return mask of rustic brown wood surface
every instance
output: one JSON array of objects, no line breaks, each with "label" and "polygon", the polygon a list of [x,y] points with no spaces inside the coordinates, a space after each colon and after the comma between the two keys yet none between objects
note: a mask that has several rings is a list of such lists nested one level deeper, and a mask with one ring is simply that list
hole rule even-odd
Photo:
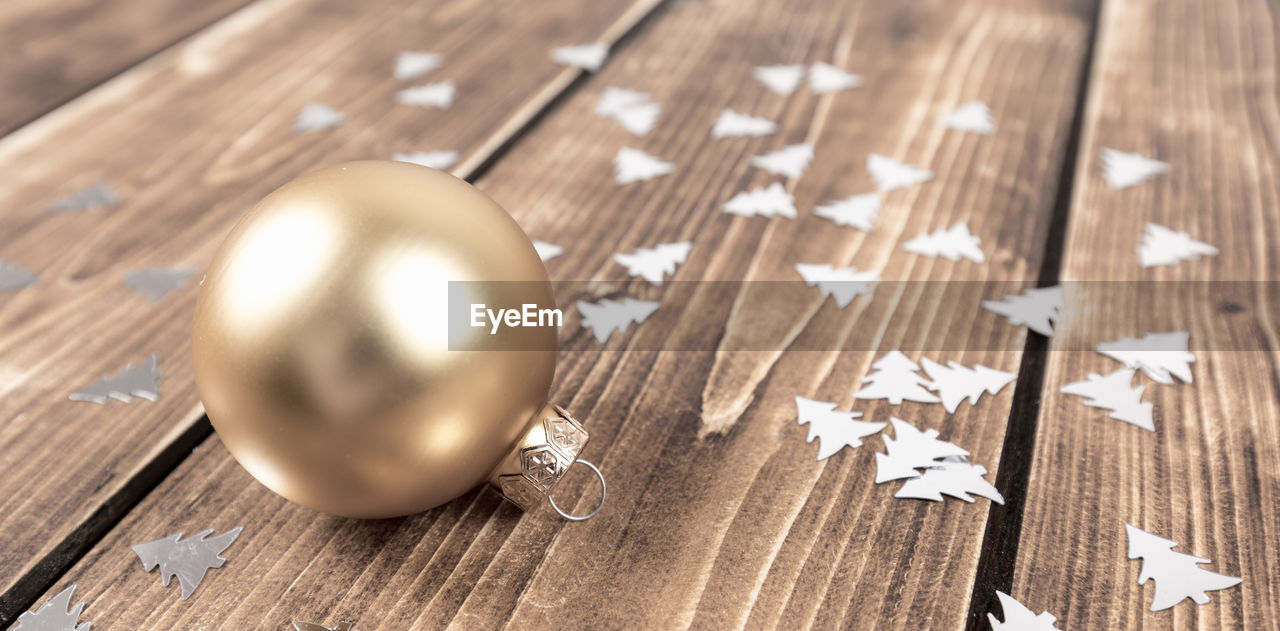
[{"label": "rustic brown wood surface", "polygon": [[[125,285],[124,273],[150,267],[199,268],[238,216],[272,188],[318,164],[364,158],[390,158],[394,152],[453,148],[477,165],[581,74],[550,63],[547,50],[558,45],[619,39],[655,5],[654,1],[573,1],[541,3],[538,12],[478,0],[430,6],[408,0],[364,5],[324,0],[277,0],[252,5],[0,141],[1,194],[5,210],[0,238],[0,257],[38,274],[36,286],[4,297],[0,308],[6,396],[0,402],[0,459],[5,469],[0,485],[0,620],[8,622],[106,530],[204,435],[196,423],[201,414],[190,371],[189,329],[198,278],[154,305]],[[427,49],[444,55],[449,63],[423,80],[455,82],[459,107],[444,111],[395,104],[393,93],[411,84],[394,81],[392,70],[398,51]],[[158,402],[92,404],[67,400],[73,391],[156,352],[163,374]],[[120,193],[119,208],[81,213],[50,213],[46,209],[57,199],[95,181],[104,181]],[[346,127],[297,135],[291,129],[300,107],[317,100],[349,113]]]},{"label": "rustic brown wood surface", "polygon": [[[584,457],[602,465],[612,481],[609,507],[591,522],[567,525],[544,507],[523,515],[492,493],[480,490],[419,517],[371,522],[336,519],[287,503],[255,483],[212,437],[154,490],[37,601],[74,582],[96,628],[285,629],[291,620],[355,621],[362,630],[513,627],[607,628],[740,627],[963,628],[989,515],[987,501],[937,504],[893,499],[894,485],[873,485],[876,439],[819,463],[795,417],[795,395],[834,400],[845,410],[872,360],[897,345],[911,353],[1016,371],[1025,331],[978,307],[982,295],[941,295],[926,284],[886,284],[842,311],[813,289],[787,316],[743,322],[770,303],[756,286],[670,285],[666,308],[601,352],[572,315],[553,396],[586,420],[594,435]],[[831,3],[832,2],[675,2],[493,164],[477,183],[517,216],[529,235],[567,248],[548,265],[555,279],[602,278],[606,294],[662,298],[664,291],[630,281],[609,256],[664,241],[693,240],[694,249],[676,279],[795,280],[794,264],[804,262],[883,270],[885,280],[1033,280],[1039,273],[1089,38],[1089,11],[1014,2]],[[171,190],[198,176],[209,188],[184,193],[184,209],[134,235],[120,219],[114,243],[84,256],[99,269],[123,270],[162,258],[197,263],[212,250],[231,215],[309,163],[391,152],[395,127],[373,127],[390,95],[388,59],[397,46],[367,32],[348,32],[342,45],[299,45],[353,55],[360,39],[388,48],[318,82],[352,121],[328,135],[291,139],[285,132],[302,98],[296,86],[277,86],[293,107],[266,98],[254,115],[276,121],[270,130],[225,132],[231,148],[201,136],[191,138],[218,159],[165,177]],[[939,406],[859,402],[869,421],[899,416],[958,442],[997,476],[1014,387],[949,415]],[[142,571],[129,546],[168,534],[239,526],[246,531],[189,602]],[[75,353],[89,379],[157,347],[172,353],[160,406],[196,400],[185,363],[185,328],[163,320],[185,316],[174,296],[170,313],[134,335],[126,355],[119,339],[96,334],[93,353]],[[733,194],[780,180],[748,165],[751,156],[797,142],[814,142],[817,158],[801,180],[789,183],[801,215],[795,220],[734,217],[719,210]],[[863,167],[871,151],[936,170],[934,182],[887,194],[875,232],[841,228],[812,215],[812,205],[875,189]],[[772,94],[749,76],[756,64],[830,62],[863,74],[864,87],[819,97],[803,87],[788,98]],[[665,107],[657,128],[642,140],[591,114],[596,99],[607,84],[646,91]],[[951,262],[904,253],[902,241],[960,220],[981,237],[988,263]],[[676,174],[620,187],[612,179],[612,158],[625,145],[677,163]],[[726,107],[779,121],[780,132],[765,138],[709,140],[712,121]],[[935,118],[975,98],[989,102],[1001,129],[992,138],[942,129]],[[501,82],[480,70],[494,59],[454,56],[444,71],[457,81]],[[734,334],[759,324],[774,350],[717,352],[707,339],[733,347]],[[581,511],[595,499],[593,483],[578,472],[556,494]],[[492,111],[530,111],[515,98],[486,91]],[[179,122],[195,105],[173,112],[157,96],[148,117]],[[165,187],[143,180],[126,187],[131,196],[160,196]],[[127,293],[104,279],[96,300],[123,300]],[[270,37],[288,27],[244,26],[243,38]],[[453,117],[474,136],[498,124]],[[703,350],[648,351],[674,338]],[[523,57],[546,59],[546,38],[524,51]],[[174,233],[161,252],[147,235]],[[310,79],[323,64],[289,71]],[[139,159],[165,175],[158,156]],[[39,405],[36,393],[12,414]],[[54,188],[51,161],[42,188]],[[195,84],[181,93],[209,97]],[[355,75],[377,87],[350,84]],[[396,22],[386,13],[369,23]]]},{"label": "rustic brown wood surface", "polygon": [[247,4],[252,0],[207,0],[198,2],[123,0],[68,0],[53,2],[42,0],[9,0],[0,4],[0,95],[0,134],[4,134],[62,104],[214,21]]},{"label": "rustic brown wood surface", "polygon": [[[1155,434],[1108,418],[1105,411],[1081,406],[1080,399],[1059,393],[1061,385],[1119,369],[1122,365],[1093,351],[1059,350],[1050,353],[1013,593],[1032,609],[1057,614],[1063,629],[1276,629],[1280,613],[1280,384],[1276,379],[1280,348],[1280,299],[1274,282],[1280,272],[1279,157],[1275,149],[1276,21],[1272,6],[1237,0],[1214,2],[1105,2],[1061,274],[1064,281],[1118,280],[1155,281],[1130,294],[1068,281],[1069,309],[1081,317],[1068,321],[1053,342],[1054,349],[1087,349],[1102,341],[1160,331],[1189,330],[1195,359],[1192,384],[1161,385],[1140,374],[1133,382],[1146,388],[1142,399],[1154,402]],[[1176,551],[1211,559],[1202,568],[1244,579],[1240,587],[1209,593],[1211,603],[1195,607],[1188,601],[1167,611],[1150,612],[1154,587],[1136,583],[1143,562],[1127,558],[1126,522],[1180,544]],[[1136,253],[1145,222],[1156,222],[1217,246],[1220,254],[1170,267],[1140,268]],[[1099,154],[1104,146],[1169,161],[1171,172],[1131,189],[1113,190],[1103,181]]]}]

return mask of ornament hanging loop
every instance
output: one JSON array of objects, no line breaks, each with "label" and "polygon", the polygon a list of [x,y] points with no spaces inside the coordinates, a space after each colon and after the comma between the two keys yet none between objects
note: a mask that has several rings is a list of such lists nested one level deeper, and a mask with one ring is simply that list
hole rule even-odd
[{"label": "ornament hanging loop", "polygon": [[585,521],[595,516],[603,507],[607,498],[607,486],[605,478],[600,470],[594,464],[585,460],[579,459],[574,462],[585,465],[593,471],[598,479],[600,484],[600,498],[594,509],[583,515],[572,515],[565,512],[556,504],[554,499],[548,494],[547,499],[553,510],[563,518],[572,521]]}]

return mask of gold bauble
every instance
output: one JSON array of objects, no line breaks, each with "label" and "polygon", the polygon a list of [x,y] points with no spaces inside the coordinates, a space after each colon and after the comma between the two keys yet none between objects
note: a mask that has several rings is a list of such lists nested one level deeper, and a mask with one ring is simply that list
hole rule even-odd
[{"label": "gold bauble", "polygon": [[304,175],[268,195],[235,226],[206,271],[194,320],[193,349],[196,380],[208,417],[228,450],[256,479],[285,498],[320,511],[349,517],[380,518],[414,514],[445,503],[488,479],[526,509],[571,466],[587,435],[567,413],[545,403],[556,363],[556,328],[532,327],[504,331],[504,344],[495,347],[485,328],[450,333],[449,299],[493,306],[555,305],[546,271],[528,237],[501,207],[469,184],[443,172],[407,163],[370,161],[338,165]]}]

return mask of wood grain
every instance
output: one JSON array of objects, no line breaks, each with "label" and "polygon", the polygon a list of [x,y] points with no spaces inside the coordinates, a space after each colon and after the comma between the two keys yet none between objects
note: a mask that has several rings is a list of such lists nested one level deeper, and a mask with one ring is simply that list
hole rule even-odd
[{"label": "wood grain", "polygon": [[[841,311],[814,291],[786,317],[747,285],[740,295],[721,296],[717,285],[679,285],[691,293],[600,350],[572,315],[553,396],[586,420],[594,435],[584,457],[602,465],[612,483],[607,509],[589,523],[567,525],[544,508],[523,515],[489,491],[477,491],[421,516],[372,523],[327,517],[287,503],[255,483],[213,438],[140,504],[53,588],[77,581],[96,628],[285,629],[290,620],[355,621],[362,630],[454,628],[958,628],[963,626],[988,505],[895,500],[891,486],[872,485],[876,439],[819,463],[793,413],[796,394],[838,401],[844,410],[869,364],[887,348],[959,349],[927,355],[1014,370],[1024,331],[979,308],[976,294],[952,304],[918,284],[889,284]],[[548,268],[557,279],[600,278],[604,294],[661,297],[664,291],[629,280],[609,256],[666,241],[692,240],[695,248],[675,279],[795,280],[794,263],[821,262],[883,270],[884,279],[945,281],[1035,278],[1042,252],[1087,33],[1083,18],[1069,11],[1011,2],[832,3],[815,1],[710,2],[672,5],[583,88],[561,104],[480,179],[479,185],[515,214],[530,236],[566,246]],[[243,525],[246,531],[192,600],[183,602],[138,568],[128,546],[164,533]],[[1011,397],[1011,388],[948,416],[940,406],[858,404],[869,420],[898,415],[960,443],[995,474]],[[810,215],[813,204],[874,189],[862,166],[872,150],[935,169],[935,182],[888,195],[875,232],[841,229]],[[817,146],[814,165],[792,188],[802,212],[797,220],[732,217],[719,209],[733,194],[777,180],[748,165],[750,156],[807,139]],[[831,61],[863,74],[864,88],[818,97],[803,89],[786,98],[749,79],[753,65]],[[659,126],[642,140],[591,114],[595,100],[607,84],[646,91],[665,107]],[[919,257],[900,250],[904,238],[966,219],[990,257],[986,265]],[[712,344],[755,308],[780,350],[806,340],[820,351],[717,352]],[[622,145],[640,148],[680,165],[676,174],[619,188],[612,180],[612,158]],[[778,121],[782,131],[766,138],[711,141],[711,123],[725,106]],[[1001,129],[991,138],[941,129],[934,118],[973,98],[989,102]],[[556,494],[579,511],[595,499],[589,477],[577,471]],[[701,351],[651,351],[671,339],[704,340]],[[957,311],[964,312],[965,327],[931,327]]]},{"label": "wood grain", "polygon": [[[89,544],[105,530],[148,489],[129,486],[201,417],[189,361],[189,329],[198,278],[154,305],[124,285],[123,274],[144,267],[201,267],[236,218],[270,190],[314,165],[364,158],[388,158],[400,150],[457,149],[473,162],[490,154],[532,115],[529,104],[539,108],[581,74],[552,64],[548,55],[552,46],[596,40],[615,41],[656,5],[651,1],[600,2],[570,0],[542,3],[538,12],[522,12],[520,4],[461,0],[430,5],[407,0],[358,6],[329,0],[272,0],[258,3],[0,141],[1,195],[6,209],[0,234],[0,258],[38,273],[38,285],[3,297],[0,313],[4,397],[0,405],[0,461],[7,471],[0,481],[0,614],[11,616],[49,583]],[[391,78],[397,52],[423,49],[445,54],[447,63],[427,79],[455,81],[457,105],[446,112],[396,105],[392,94],[405,86]],[[159,402],[92,404],[67,400],[72,391],[155,352],[164,371]],[[99,179],[116,188],[122,201],[117,209],[53,215],[45,210],[55,199]],[[290,130],[298,110],[309,101],[323,101],[350,114],[345,127],[296,135]]]},{"label": "wood grain", "polygon": [[[1050,353],[1013,595],[1036,611],[1047,610],[1060,618],[1060,628],[1274,629],[1280,616],[1280,546],[1280,384],[1277,380],[1280,300],[1274,282],[1280,267],[1276,139],[1276,16],[1272,5],[1229,0],[1221,2],[1105,2],[1064,259],[1070,314]],[[1189,330],[1194,354],[1193,384],[1159,385],[1140,375],[1133,382],[1146,388],[1143,399],[1154,403],[1155,434],[1121,423],[1059,391],[1061,385],[1119,369],[1119,363],[1086,349],[1113,338],[1173,330]],[[1167,611],[1149,612],[1154,588],[1136,584],[1142,561],[1127,559],[1126,522],[1181,544],[1177,551],[1209,558],[1206,569],[1243,578],[1241,586],[1210,593],[1211,603],[1198,607],[1188,600]],[[1140,268],[1136,252],[1145,222],[1157,222],[1219,247],[1219,255],[1166,267]],[[1102,177],[1099,154],[1105,146],[1169,161],[1170,173],[1126,190],[1109,189]],[[1100,287],[1071,281],[1146,281],[1154,300],[1108,291],[1109,301],[1094,300]]]},{"label": "wood grain", "polygon": [[54,2],[39,0],[11,0],[0,4],[0,95],[0,135],[5,134],[218,20],[248,4],[248,0],[212,0],[199,2],[123,0],[74,0]]}]

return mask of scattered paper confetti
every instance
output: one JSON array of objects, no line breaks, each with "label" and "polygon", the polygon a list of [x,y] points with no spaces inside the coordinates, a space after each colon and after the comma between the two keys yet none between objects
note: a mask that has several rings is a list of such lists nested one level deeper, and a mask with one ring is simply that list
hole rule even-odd
[{"label": "scattered paper confetti", "polygon": [[944,461],[932,467],[924,469],[920,477],[907,479],[894,497],[920,499],[941,502],[944,495],[956,498],[971,503],[975,501],[971,494],[984,497],[999,504],[1004,504],[1002,496],[994,486],[983,477],[987,472],[985,467],[961,461]]},{"label": "scattered paper confetti", "polygon": [[395,65],[394,76],[399,81],[406,81],[416,79],[441,66],[444,61],[444,56],[436,53],[413,51],[405,51],[398,54]]},{"label": "scattered paper confetti", "polygon": [[960,131],[989,135],[995,132],[995,123],[990,110],[985,103],[978,101],[963,104],[948,114],[940,118],[940,123],[945,127]]},{"label": "scattered paper confetti", "polygon": [[893,425],[894,437],[883,436],[886,453],[876,453],[876,463],[877,469],[875,481],[878,484],[894,480],[916,478],[921,476],[919,469],[938,467],[947,459],[964,458],[968,456],[969,452],[952,443],[937,439],[938,431],[931,429],[922,432],[915,427],[899,418],[891,417],[889,422]]},{"label": "scattered paper confetti", "polygon": [[1088,374],[1086,381],[1067,384],[1060,389],[1062,393],[1087,398],[1083,405],[1109,410],[1111,418],[1122,421],[1153,432],[1155,431],[1152,413],[1152,403],[1140,401],[1145,386],[1132,386],[1132,379],[1135,373],[1133,368],[1119,370],[1104,376],[1093,373]]},{"label": "scattered paper confetti", "polygon": [[174,576],[179,578],[182,600],[187,600],[201,583],[208,569],[221,568],[227,560],[220,556],[238,537],[244,527],[237,527],[220,535],[209,537],[213,530],[208,529],[186,539],[181,539],[181,533],[134,546],[133,550],[142,561],[145,571],[149,572],[159,566],[163,586],[167,587]]},{"label": "scattered paper confetti", "polygon": [[612,118],[625,109],[650,102],[650,94],[628,89],[611,86],[607,86],[602,92],[596,103],[595,112],[598,116]]},{"label": "scattered paper confetti", "polygon": [[860,399],[888,399],[891,404],[898,405],[907,400],[924,403],[936,403],[940,400],[924,387],[927,382],[926,378],[918,374],[919,366],[898,350],[894,348],[871,365],[876,371],[862,379],[862,383],[868,384],[855,393],[854,397]]},{"label": "scattered paper confetti", "polygon": [[814,215],[820,217],[831,220],[838,225],[852,227],[865,231],[871,231],[881,206],[880,196],[876,193],[854,195],[845,199],[814,207]]},{"label": "scattered paper confetti", "polygon": [[1142,240],[1138,249],[1140,264],[1144,267],[1167,265],[1174,265],[1182,261],[1193,260],[1203,256],[1210,256],[1219,254],[1217,248],[1205,243],[1192,239],[1188,233],[1176,231],[1154,223],[1146,223]]},{"label": "scattered paper confetti", "polygon": [[398,104],[445,109],[451,107],[455,94],[455,87],[452,81],[444,81],[436,83],[431,83],[404,89],[396,93],[396,100]]},{"label": "scattered paper confetti", "polygon": [[1152,159],[1133,153],[1127,153],[1108,148],[1102,148],[1102,165],[1105,179],[1113,189],[1124,189],[1168,172],[1169,167],[1167,163]]},{"label": "scattered paper confetti", "polygon": [[845,447],[855,448],[863,445],[860,439],[881,431],[886,425],[885,423],[867,422],[855,420],[862,417],[862,413],[835,411],[836,403],[809,399],[796,395],[797,421],[800,425],[808,424],[809,428],[807,442],[812,443],[815,438],[819,439],[818,461],[824,460]]},{"label": "scattered paper confetti", "polygon": [[621,185],[637,181],[644,181],[663,175],[671,173],[675,170],[674,164],[664,161],[639,150],[625,147],[619,149],[614,161],[616,182]]},{"label": "scattered paper confetti", "polygon": [[798,65],[777,65],[758,67],[754,69],[754,77],[761,82],[769,89],[777,94],[785,96],[793,93],[804,78],[805,70],[804,66]]},{"label": "scattered paper confetti", "polygon": [[758,188],[751,191],[738,193],[722,207],[725,213],[747,216],[783,216],[789,218],[796,218],[796,211],[793,197],[780,182],[775,182],[766,188]]},{"label": "scattered paper confetti", "polygon": [[77,622],[86,604],[78,603],[73,609],[70,604],[76,585],[72,584],[34,611],[24,612],[18,617],[18,624],[14,631],[90,631],[91,623],[87,621],[82,623]]},{"label": "scattered paper confetti", "polygon": [[729,137],[760,136],[771,134],[776,132],[778,128],[777,124],[770,120],[739,113],[729,109],[724,109],[717,119],[711,132],[711,137],[717,139]]},{"label": "scattered paper confetti", "polygon": [[1050,338],[1054,332],[1053,328],[1059,320],[1059,312],[1064,306],[1063,290],[1059,285],[1051,287],[1028,289],[1019,295],[1013,294],[1006,295],[1002,301],[983,301],[983,307],[996,313],[1007,317],[1012,325],[1027,325],[1031,330]]},{"label": "scattered paper confetti", "polygon": [[609,54],[608,46],[602,42],[590,44],[558,47],[552,51],[552,58],[557,64],[584,69],[593,72],[600,70]]},{"label": "scattered paper confetti", "polygon": [[816,94],[826,94],[860,86],[863,82],[860,75],[849,73],[835,66],[825,63],[815,63],[809,69],[810,90]]},{"label": "scattered paper confetti", "polygon": [[160,300],[169,293],[183,286],[188,279],[200,270],[194,268],[186,269],[159,269],[151,268],[128,273],[124,278],[127,285],[148,298],[149,302],[154,303]]},{"label": "scattered paper confetti", "polygon": [[83,211],[114,207],[118,205],[119,199],[114,189],[104,182],[98,181],[85,188],[58,200],[49,207],[47,211],[57,213]]},{"label": "scattered paper confetti", "polygon": [[992,631],[1060,631],[1054,624],[1057,618],[1047,612],[1036,614],[1006,593],[998,591],[996,593],[1000,602],[1004,620],[999,622],[994,614],[988,612],[988,618]]},{"label": "scattered paper confetti", "polygon": [[295,120],[293,131],[296,134],[328,129],[337,127],[343,124],[346,120],[345,114],[325,104],[313,102],[305,105],[299,112]]},{"label": "scattered paper confetti", "polygon": [[1192,383],[1193,377],[1190,366],[1195,360],[1195,356],[1188,351],[1189,341],[1189,333],[1183,330],[1165,333],[1150,333],[1139,339],[1127,337],[1110,342],[1099,343],[1096,348],[1097,352],[1121,362],[1127,367],[1140,369],[1150,378],[1159,383],[1168,385],[1173,383],[1173,376],[1186,383]]},{"label": "scattered paper confetti", "polygon": [[25,269],[11,263],[4,261],[0,261],[0,292],[10,292],[17,291],[33,284],[37,281],[37,277],[33,274]]},{"label": "scattered paper confetti", "polygon": [[534,240],[533,244],[538,255],[544,262],[556,257],[563,253],[563,249],[561,246],[538,240]]},{"label": "scattered paper confetti", "polygon": [[814,157],[813,145],[807,144],[795,144],[775,151],[752,158],[751,165],[766,170],[766,171],[793,179],[799,179]]},{"label": "scattered paper confetti", "polygon": [[421,152],[395,153],[392,160],[416,164],[440,170],[447,170],[459,160],[459,152],[452,150],[432,150],[434,151]]},{"label": "scattered paper confetti", "polygon": [[110,398],[129,404],[134,396],[153,401],[159,399],[157,381],[164,376],[158,365],[158,357],[153,354],[143,363],[136,365],[128,365],[120,372],[113,376],[105,376],[91,384],[71,394],[69,398],[74,401],[86,401],[103,404]]},{"label": "scattered paper confetti", "polygon": [[1210,559],[1172,551],[1179,543],[1160,537],[1126,523],[1129,559],[1143,559],[1138,581],[1138,585],[1143,585],[1149,580],[1155,580],[1154,596],[1149,610],[1158,611],[1168,609],[1188,598],[1201,605],[1211,601],[1205,592],[1225,589],[1240,584],[1242,579],[1211,572],[1198,566],[1203,563],[1211,563]]},{"label": "scattered paper confetti", "polygon": [[658,244],[655,248],[641,248],[632,253],[620,253],[613,256],[614,261],[626,267],[630,275],[641,277],[655,285],[661,285],[665,275],[674,273],[677,266],[685,261],[691,248],[691,242]]},{"label": "scattered paper confetti", "polygon": [[918,168],[879,154],[872,153],[868,156],[867,168],[879,191],[884,192],[910,187],[931,180],[934,175],[933,171]]},{"label": "scattered paper confetti", "polygon": [[644,136],[654,127],[661,112],[661,105],[650,101],[648,94],[621,88],[607,87],[598,99],[595,110],[598,115],[615,120],[628,131],[637,136]]},{"label": "scattered paper confetti", "polygon": [[853,267],[836,268],[828,264],[796,264],[796,270],[808,286],[817,286],[824,296],[831,296],[839,308],[847,306],[856,296],[870,293],[879,277],[879,271],[860,271]]},{"label": "scattered paper confetti", "polygon": [[356,631],[352,622],[339,622],[335,627],[328,627],[313,623],[293,621],[293,625],[296,631]]},{"label": "scattered paper confetti", "polygon": [[641,323],[651,315],[661,304],[657,302],[626,298],[621,301],[603,299],[594,304],[578,300],[577,307],[582,316],[582,326],[591,329],[598,342],[605,343],[614,331],[626,331],[632,323]]},{"label": "scattered paper confetti", "polygon": [[970,404],[975,405],[984,392],[994,395],[1016,378],[1016,374],[993,369],[980,365],[970,368],[949,360],[946,367],[927,358],[923,358],[921,364],[931,380],[925,387],[937,393],[944,407],[950,413],[954,413],[962,400],[968,398]]},{"label": "scattered paper confetti", "polygon": [[936,257],[940,256],[952,261],[957,261],[962,257],[977,263],[985,263],[985,256],[980,247],[980,239],[970,234],[967,224],[962,221],[956,223],[949,229],[937,229],[932,233],[919,235],[903,245],[904,250],[925,256]]}]

